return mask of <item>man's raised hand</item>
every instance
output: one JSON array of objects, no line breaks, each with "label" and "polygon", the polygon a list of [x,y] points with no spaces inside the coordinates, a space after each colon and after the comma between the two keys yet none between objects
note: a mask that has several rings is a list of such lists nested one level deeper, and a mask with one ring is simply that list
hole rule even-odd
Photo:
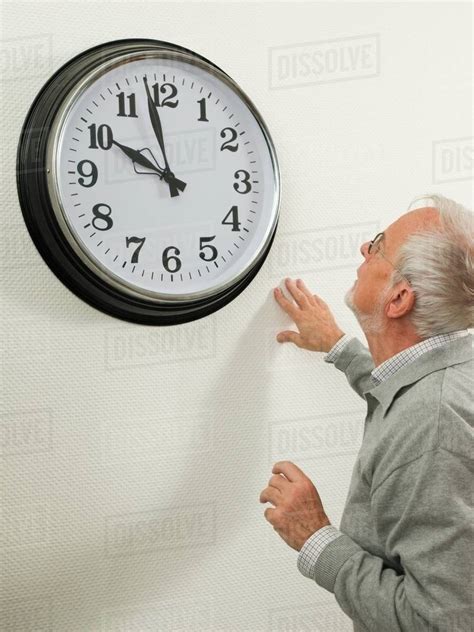
[{"label": "man's raised hand", "polygon": [[344,334],[337,324],[328,306],[320,297],[312,294],[301,279],[294,281],[288,277],[285,281],[286,287],[295,302],[288,299],[278,287],[273,290],[275,298],[284,311],[293,319],[299,331],[286,330],[278,333],[276,337],[278,342],[292,342],[300,348],[327,353]]}]

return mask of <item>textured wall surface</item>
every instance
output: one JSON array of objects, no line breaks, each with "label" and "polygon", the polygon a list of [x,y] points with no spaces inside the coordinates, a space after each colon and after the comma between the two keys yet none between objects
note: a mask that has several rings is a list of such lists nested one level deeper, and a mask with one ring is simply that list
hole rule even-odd
[{"label": "textured wall surface", "polygon": [[[363,426],[364,405],[321,355],[276,343],[274,334],[292,324],[273,299],[272,290],[285,276],[300,277],[331,305],[342,329],[365,338],[342,299],[361,261],[359,245],[396,219],[416,194],[437,190],[470,206],[472,179],[472,6],[453,3],[247,3],[18,2],[2,4],[0,55],[1,77],[1,330],[2,354],[0,600],[0,629],[9,631],[106,632],[154,630],[313,631],[332,632],[353,629],[332,595],[298,574],[295,551],[287,546],[264,518],[258,498],[277,460],[288,459],[299,465],[316,484],[331,521],[338,527]],[[271,131],[280,160],[282,183],[281,219],[272,251],[251,285],[228,306],[204,319],[177,327],[153,328],[120,322],[84,304],[58,281],[38,254],[23,224],[15,187],[15,155],[21,125],[31,101],[52,72],[82,50],[105,41],[128,37],[147,37],[176,42],[210,58],[238,81],[260,110]],[[301,52],[316,54],[321,64],[309,70],[300,64]]]}]

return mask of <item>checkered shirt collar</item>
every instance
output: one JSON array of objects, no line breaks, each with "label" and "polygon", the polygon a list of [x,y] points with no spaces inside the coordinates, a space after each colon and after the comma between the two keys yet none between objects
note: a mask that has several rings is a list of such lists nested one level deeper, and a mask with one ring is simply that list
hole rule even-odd
[{"label": "checkered shirt collar", "polygon": [[437,348],[460,337],[468,335],[469,331],[466,329],[447,333],[435,335],[405,349],[388,359],[372,370],[371,375],[372,381],[374,385],[378,385],[392,375],[401,368],[411,363],[418,357],[427,351]]}]

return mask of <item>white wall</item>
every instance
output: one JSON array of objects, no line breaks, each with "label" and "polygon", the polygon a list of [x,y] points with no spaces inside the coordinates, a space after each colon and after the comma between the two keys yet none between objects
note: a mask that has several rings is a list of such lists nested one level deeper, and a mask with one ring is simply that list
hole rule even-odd
[{"label": "white wall", "polygon": [[[272,289],[284,276],[301,277],[331,305],[343,330],[364,337],[342,299],[361,261],[358,246],[401,215],[414,195],[436,190],[471,206],[472,167],[465,158],[472,149],[472,8],[467,4],[197,3],[4,2],[1,37],[1,159],[2,403],[2,510],[0,628],[10,631],[51,630],[57,632],[165,630],[314,630],[333,632],[353,629],[332,595],[298,574],[295,551],[287,546],[265,520],[258,496],[269,480],[273,462],[286,458],[296,463],[314,480],[331,521],[338,527],[361,434],[365,406],[347,386],[343,375],[322,361],[324,356],[277,344],[274,334],[292,324],[272,298]],[[260,109],[273,136],[281,164],[283,191],[280,226],[271,253],[252,284],[229,305],[205,319],[171,328],[149,328],[112,319],[83,303],[57,280],[37,253],[24,227],[15,188],[15,154],[20,128],[31,101],[51,73],[71,57],[100,42],[125,37],[149,37],[179,43],[211,59],[237,80]],[[330,60],[359,52],[362,40],[368,59],[345,71],[340,65],[309,86],[303,76],[274,74],[301,43],[311,43]]]}]

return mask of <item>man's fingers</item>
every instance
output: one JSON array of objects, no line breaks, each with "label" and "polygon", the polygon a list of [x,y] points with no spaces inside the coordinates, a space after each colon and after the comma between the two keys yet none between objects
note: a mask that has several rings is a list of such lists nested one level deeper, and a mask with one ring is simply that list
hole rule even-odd
[{"label": "man's fingers", "polygon": [[273,464],[272,472],[276,474],[282,474],[291,482],[295,482],[295,481],[308,478],[304,472],[296,465],[289,461],[280,461]]},{"label": "man's fingers", "polygon": [[306,285],[302,279],[297,279],[296,284],[299,289],[305,294],[307,298],[311,300],[314,296]]},{"label": "man's fingers", "polygon": [[281,500],[281,494],[276,488],[272,487],[268,487],[260,493],[259,502],[264,503],[269,502],[276,506]]},{"label": "man's fingers", "polygon": [[327,308],[327,304],[322,298],[315,294],[313,294],[313,297],[316,302],[321,306],[323,307],[326,306]]},{"label": "man's fingers", "polygon": [[311,293],[311,292],[302,279],[298,279],[297,281],[297,285],[300,289],[300,290],[304,292],[309,299],[313,299],[314,300],[320,305],[325,306],[326,304],[324,300],[316,294]]},{"label": "man's fingers", "polygon": [[278,342],[292,342],[298,346],[300,346],[301,342],[301,338],[299,333],[294,331],[286,330],[278,333],[276,338]]},{"label": "man's fingers", "polygon": [[274,294],[277,301],[282,308],[294,319],[294,315],[295,315],[298,308],[295,304],[288,300],[281,290],[280,288],[275,288]]},{"label": "man's fingers", "polygon": [[291,294],[300,308],[308,307],[308,299],[304,292],[300,289],[298,287],[296,283],[293,279],[288,278],[284,281],[288,290]]},{"label": "man's fingers", "polygon": [[280,491],[282,493],[288,484],[288,481],[283,475],[279,474],[273,474],[268,483],[268,487],[273,487]]}]

